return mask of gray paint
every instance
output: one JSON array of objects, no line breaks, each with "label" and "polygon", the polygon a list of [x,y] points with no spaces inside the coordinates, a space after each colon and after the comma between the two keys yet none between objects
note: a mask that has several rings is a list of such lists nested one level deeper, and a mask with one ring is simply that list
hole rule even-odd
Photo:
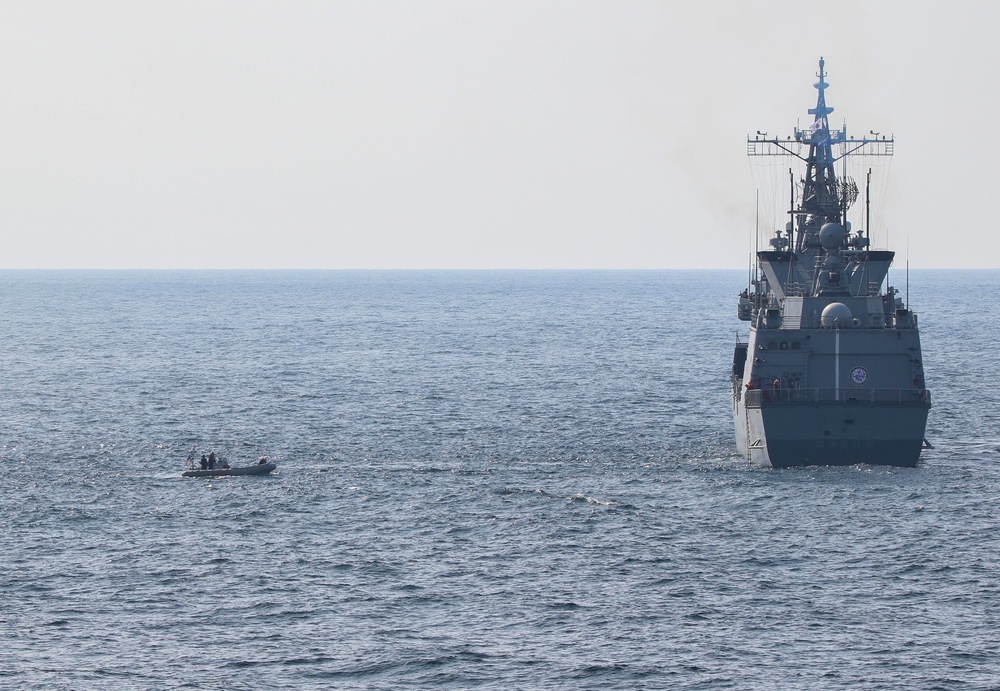
[{"label": "gray paint", "polygon": [[848,154],[893,155],[892,138],[854,139],[845,130],[829,130],[824,62],[821,58],[813,125],[788,139],[748,138],[748,155],[793,155],[806,162],[806,175],[791,214],[795,221],[771,240],[772,249],[757,252],[758,271],[751,291],[739,296],[739,319],[751,322],[748,342],[737,344],[732,372],[733,414],[738,450],[752,464],[770,466],[881,464],[913,467],[920,459],[931,395],[925,387],[917,318],[899,298],[893,286],[883,286],[894,255],[888,250],[870,250],[867,232],[853,232],[843,218],[858,194],[853,180],[838,180],[833,164]]}]

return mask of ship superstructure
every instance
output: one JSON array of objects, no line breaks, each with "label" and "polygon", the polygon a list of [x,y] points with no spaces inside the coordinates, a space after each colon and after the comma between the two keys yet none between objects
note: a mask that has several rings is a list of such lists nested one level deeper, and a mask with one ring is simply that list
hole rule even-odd
[{"label": "ship superstructure", "polygon": [[870,219],[855,233],[847,219],[847,211],[859,196],[858,186],[846,173],[838,177],[835,165],[851,155],[892,156],[894,140],[883,135],[849,138],[846,127],[830,129],[825,64],[820,58],[817,106],[808,111],[814,118],[810,126],[783,140],[759,134],[746,140],[748,156],[794,156],[802,161],[806,173],[797,181],[791,178],[792,197],[788,223],[771,238],[768,249],[757,252],[753,279],[739,298],[738,317],[750,323],[749,340],[736,343],[731,377],[736,441],[740,452],[751,464],[769,466],[880,464],[915,466],[922,450],[931,395],[925,386],[917,318],[886,280],[895,253],[870,248]]}]

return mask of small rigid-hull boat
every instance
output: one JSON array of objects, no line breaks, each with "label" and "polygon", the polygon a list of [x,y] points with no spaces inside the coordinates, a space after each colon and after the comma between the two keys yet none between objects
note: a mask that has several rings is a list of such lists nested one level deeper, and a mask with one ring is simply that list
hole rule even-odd
[{"label": "small rigid-hull boat", "polygon": [[269,462],[267,463],[259,463],[254,465],[239,467],[210,469],[206,470],[189,470],[182,473],[182,477],[205,478],[250,475],[267,475],[277,468],[275,463]]}]

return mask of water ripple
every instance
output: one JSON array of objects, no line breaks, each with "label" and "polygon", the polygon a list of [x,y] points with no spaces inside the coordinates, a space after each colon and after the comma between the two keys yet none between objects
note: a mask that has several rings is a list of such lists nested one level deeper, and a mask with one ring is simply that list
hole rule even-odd
[{"label": "water ripple", "polygon": [[[734,456],[725,378],[735,327],[730,308],[737,272],[204,273],[6,272],[0,305],[6,395],[0,398],[0,515],[5,525],[0,688],[98,688],[231,689],[352,688],[994,688],[1000,676],[1000,558],[996,554],[1000,394],[982,385],[998,367],[990,335],[966,328],[948,307],[984,290],[978,309],[995,310],[996,274],[925,274],[910,296],[921,307],[928,375],[936,397],[928,433],[936,444],[917,469],[853,467],[773,471],[748,468]],[[194,481],[178,477],[190,452],[213,449],[229,460],[249,463],[264,453],[281,459],[273,477]],[[971,390],[982,399],[973,408],[961,403]]]}]

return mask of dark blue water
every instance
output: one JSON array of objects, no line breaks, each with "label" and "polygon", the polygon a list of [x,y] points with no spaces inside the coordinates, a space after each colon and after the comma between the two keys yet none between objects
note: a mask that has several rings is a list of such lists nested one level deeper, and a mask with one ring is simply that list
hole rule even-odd
[{"label": "dark blue water", "polygon": [[[995,341],[1000,272],[912,272],[909,297],[921,320],[927,380],[935,398],[927,435],[935,446],[914,470],[871,467],[751,470],[734,453],[727,375],[736,332],[735,297],[746,279],[740,272],[195,272],[22,272],[0,271],[0,687],[13,689],[572,688],[995,688],[1000,685],[1000,565],[998,537],[1000,366]],[[239,465],[266,454],[279,458],[279,471],[269,478],[181,480],[187,454],[212,449]]]}]

